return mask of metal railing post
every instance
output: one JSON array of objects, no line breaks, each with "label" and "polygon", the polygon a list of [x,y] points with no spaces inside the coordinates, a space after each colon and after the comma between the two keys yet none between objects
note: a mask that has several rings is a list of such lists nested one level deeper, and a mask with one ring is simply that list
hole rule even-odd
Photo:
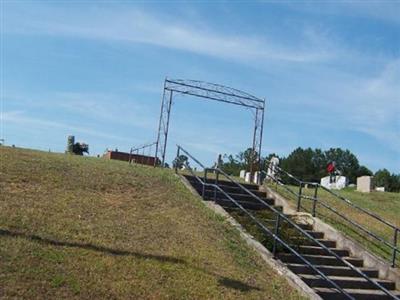
[{"label": "metal railing post", "polygon": [[129,164],[133,163],[132,162],[132,152],[133,148],[130,149],[129,160]]},{"label": "metal railing post", "polygon": [[317,199],[318,185],[315,185],[314,196],[313,202],[312,215],[314,218],[316,215],[316,211]]},{"label": "metal railing post", "polygon": [[178,173],[178,162],[180,154],[180,146],[177,147],[177,152],[175,164],[175,173]]},{"label": "metal railing post", "polygon": [[275,224],[274,232],[275,236],[273,242],[273,257],[276,258],[277,239],[278,233],[279,235],[280,218],[280,214],[277,214],[277,216]]},{"label": "metal railing post", "polygon": [[207,182],[207,168],[205,168],[204,171],[204,181],[202,189],[202,197],[204,201],[205,199],[205,190]]},{"label": "metal railing post", "polygon": [[302,182],[300,182],[299,190],[298,199],[297,208],[297,212],[300,212],[301,208],[301,204],[302,192]]},{"label": "metal railing post", "polygon": [[217,197],[217,188],[219,177],[219,170],[217,169],[214,171],[216,172],[215,175],[216,176],[215,179],[214,194],[214,202],[216,201]]},{"label": "metal railing post", "polygon": [[392,267],[395,267],[396,263],[397,246],[398,231],[397,227],[396,229],[394,229],[393,247],[394,246],[393,252],[392,263]]}]

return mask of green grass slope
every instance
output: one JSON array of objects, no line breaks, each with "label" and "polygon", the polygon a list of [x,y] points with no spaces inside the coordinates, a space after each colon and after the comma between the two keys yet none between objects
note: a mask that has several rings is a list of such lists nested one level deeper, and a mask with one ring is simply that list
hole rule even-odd
[{"label": "green grass slope", "polygon": [[266,266],[255,252],[249,249],[239,237],[238,233],[227,224],[204,207],[197,198],[187,191],[172,171],[99,159],[47,153],[37,151],[0,147],[0,298],[51,299],[105,299],[213,299],[300,299],[299,294],[287,284],[285,280]]},{"label": "green grass slope", "polygon": [[[373,252],[387,261],[391,261],[393,252],[390,247],[384,245],[371,237],[367,237],[366,234],[349,223],[345,219],[353,220],[388,242],[392,244],[394,237],[394,230],[371,217],[350,206],[343,201],[325,191],[320,189],[318,192],[318,198],[333,208],[338,212],[346,216],[346,219],[340,217],[336,214],[321,205],[317,205],[317,216],[360,243]],[[335,192],[349,200],[355,204],[372,212],[378,215],[395,226],[400,227],[400,193],[379,192],[363,193],[357,191],[353,188],[348,188]],[[294,209],[297,205],[297,199],[290,193],[281,187],[273,185],[269,186],[287,199],[293,204]],[[312,208],[312,200],[302,199],[302,209],[311,212]],[[307,195],[313,197],[314,190],[310,188],[302,191]],[[400,253],[397,253],[396,267],[400,267]],[[289,186],[293,191],[298,192],[298,188],[293,186]],[[400,234],[396,244],[400,249]]]}]

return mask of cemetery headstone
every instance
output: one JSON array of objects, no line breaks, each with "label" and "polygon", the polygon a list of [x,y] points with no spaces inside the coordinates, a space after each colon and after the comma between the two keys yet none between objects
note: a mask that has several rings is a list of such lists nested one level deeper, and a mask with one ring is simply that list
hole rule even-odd
[{"label": "cemetery headstone", "polygon": [[259,182],[260,176],[260,172],[258,171],[256,171],[254,175],[253,182],[253,183],[258,184]]},{"label": "cemetery headstone", "polygon": [[357,191],[363,192],[366,193],[370,193],[373,188],[373,177],[371,176],[362,176],[357,178]]},{"label": "cemetery headstone", "polygon": [[250,172],[246,172],[245,177],[245,182],[250,183],[251,181],[251,173]]},{"label": "cemetery headstone", "polygon": [[325,187],[329,189],[337,189],[339,190],[345,188],[348,184],[348,178],[344,176],[340,176],[338,175],[334,176],[331,175],[321,178],[320,184]]},{"label": "cemetery headstone", "polygon": [[277,172],[277,168],[279,164],[279,158],[275,157],[272,157],[269,164],[267,172],[269,178],[275,178]]}]

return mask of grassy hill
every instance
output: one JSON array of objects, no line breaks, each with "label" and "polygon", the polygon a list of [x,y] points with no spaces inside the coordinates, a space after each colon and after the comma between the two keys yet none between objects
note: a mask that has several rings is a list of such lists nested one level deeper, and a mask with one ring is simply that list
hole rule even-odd
[{"label": "grassy hill", "polygon": [[[376,214],[398,227],[400,227],[400,193],[380,192],[362,193],[357,191],[353,188],[347,188],[336,192],[355,204]],[[341,200],[327,192],[320,189],[318,192],[318,197],[327,204],[348,218],[355,221],[392,244],[393,242],[394,231],[389,227],[359,211],[353,208]],[[379,243],[374,238],[367,238],[365,234],[351,225],[345,220],[321,205],[317,205],[317,216],[362,244],[376,254],[389,261],[392,257],[392,252],[390,248]],[[297,204],[297,198],[281,187],[277,187],[271,184],[271,189],[276,190],[292,203],[295,208]],[[302,199],[302,210],[311,211],[312,207],[312,200]],[[315,190],[310,188],[302,190],[305,194],[312,197]],[[298,188],[293,186],[289,186],[294,192],[298,193]],[[400,254],[397,254],[397,266],[400,266]],[[397,244],[400,249],[400,237]]]},{"label": "grassy hill", "polygon": [[198,199],[186,190],[172,171],[94,158],[80,157],[4,147],[0,148],[0,298],[52,299],[67,298],[93,299],[100,298],[115,299],[204,298],[249,299],[300,299],[299,294],[289,286],[285,280],[267,267],[255,252],[249,249],[230,226],[203,206]]}]

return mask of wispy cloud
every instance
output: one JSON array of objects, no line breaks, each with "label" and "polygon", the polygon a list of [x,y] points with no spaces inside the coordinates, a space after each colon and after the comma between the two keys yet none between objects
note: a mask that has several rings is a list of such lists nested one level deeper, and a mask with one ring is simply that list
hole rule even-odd
[{"label": "wispy cloud", "polygon": [[41,10],[36,10],[35,14],[28,11],[12,11],[6,14],[5,31],[10,33],[67,36],[71,38],[80,38],[133,43],[140,43],[185,51],[220,58],[247,62],[264,60],[294,62],[311,62],[325,60],[333,55],[321,47],[314,44],[312,39],[308,39],[308,35],[301,36],[295,47],[288,46],[278,40],[265,36],[244,36],[239,34],[233,35],[207,28],[193,27],[192,22],[179,21],[160,15],[152,15],[136,9],[117,11],[102,9],[91,10],[84,13],[78,11],[74,11],[74,22],[67,18],[65,13],[60,9],[46,7]]},{"label": "wispy cloud", "polygon": [[32,130],[32,128],[49,130],[49,128],[67,130],[73,132],[80,133],[95,137],[102,138],[110,139],[116,141],[128,142],[132,142],[132,139],[128,139],[117,135],[105,133],[105,132],[87,129],[82,127],[74,126],[69,125],[61,122],[46,120],[29,116],[26,112],[22,111],[3,111],[2,121],[16,124],[22,127],[26,126]]},{"label": "wispy cloud", "polygon": [[400,58],[387,63],[381,72],[375,75],[354,75],[338,71],[330,71],[331,80],[320,79],[308,95],[303,95],[295,98],[298,103],[291,103],[283,113],[289,119],[298,120],[298,110],[302,110],[302,122],[315,126],[326,127],[327,132],[332,126],[336,129],[357,131],[366,134],[383,143],[400,154]]},{"label": "wispy cloud", "polygon": [[151,108],[143,102],[115,94],[92,92],[62,92],[48,92],[41,95],[29,95],[19,92],[12,94],[8,93],[2,97],[8,108],[12,103],[12,107],[21,108],[29,108],[38,110],[42,110],[50,109],[53,115],[57,114],[70,116],[73,115],[81,117],[84,120],[93,120],[99,122],[107,122],[113,124],[120,124],[148,130],[155,130],[154,120],[148,116],[152,116],[149,112]]},{"label": "wispy cloud", "polygon": [[287,3],[283,4],[297,11],[301,11],[321,15],[331,15],[368,18],[396,24],[400,24],[399,14],[400,12],[400,5],[399,1],[334,1],[328,2],[326,1],[322,3],[309,2],[295,3]]}]

